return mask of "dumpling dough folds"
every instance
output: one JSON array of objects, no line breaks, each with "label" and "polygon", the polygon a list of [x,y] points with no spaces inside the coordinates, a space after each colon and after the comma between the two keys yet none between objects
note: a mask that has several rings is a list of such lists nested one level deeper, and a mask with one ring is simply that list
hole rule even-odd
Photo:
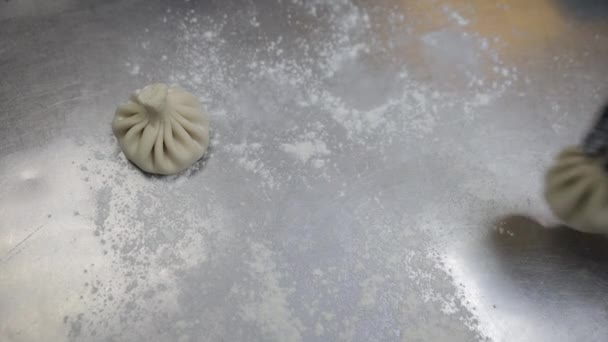
[{"label": "dumpling dough folds", "polygon": [[608,172],[605,168],[605,160],[598,158],[590,158],[583,153],[580,148],[573,147],[565,150],[559,155],[555,164],[547,173],[545,181],[545,197],[554,214],[574,229],[585,232],[594,233],[608,233]]},{"label": "dumpling dough folds", "polygon": [[187,168],[204,155],[209,143],[209,123],[207,114],[203,111],[197,98],[180,87],[161,84],[152,84],[133,94],[128,102],[119,106],[116,111],[112,126],[113,131],[122,150],[128,159],[146,172],[165,175],[177,173]]}]

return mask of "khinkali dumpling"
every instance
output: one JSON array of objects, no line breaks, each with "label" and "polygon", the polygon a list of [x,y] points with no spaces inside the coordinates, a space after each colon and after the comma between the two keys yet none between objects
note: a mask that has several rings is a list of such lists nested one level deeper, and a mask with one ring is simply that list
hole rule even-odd
[{"label": "khinkali dumpling", "polygon": [[549,205],[556,216],[573,228],[580,231],[592,233],[608,233],[608,175],[604,158],[592,158],[583,153],[580,148],[573,147],[565,150],[559,155],[555,164],[547,173],[545,181],[545,195]]},{"label": "khinkali dumpling", "polygon": [[112,124],[112,128],[120,146],[127,158],[143,170],[150,173],[167,175],[176,173],[189,167],[203,155],[207,149],[209,142],[209,123],[207,114],[203,111],[197,98],[180,87],[161,84],[152,84],[133,94],[128,102],[118,107]]}]

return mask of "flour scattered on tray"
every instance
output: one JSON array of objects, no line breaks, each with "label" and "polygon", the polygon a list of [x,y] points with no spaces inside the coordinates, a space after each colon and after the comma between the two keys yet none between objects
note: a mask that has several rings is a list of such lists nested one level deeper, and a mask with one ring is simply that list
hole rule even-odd
[{"label": "flour scattered on tray", "polygon": [[284,151],[292,155],[303,163],[307,163],[312,157],[320,157],[325,156],[331,154],[324,142],[320,140],[315,140],[313,141],[304,141],[296,142],[292,144],[282,144],[281,147]]},{"label": "flour scattered on tray", "polygon": [[295,289],[281,286],[281,275],[277,269],[274,253],[263,244],[259,242],[253,242],[249,244],[251,256],[247,262],[250,281],[254,283],[259,283],[259,289],[256,296],[251,296],[249,289],[234,285],[230,290],[230,298],[240,303],[238,307],[239,314],[244,321],[254,323],[259,326],[266,340],[287,341],[302,341],[303,324],[291,310],[288,301],[288,297]]},{"label": "flour scattered on tray", "polygon": [[[87,142],[80,147],[80,153],[88,156],[77,160],[80,176],[79,183],[89,186],[95,211],[89,214],[94,227],[87,232],[98,241],[95,249],[99,254],[96,261],[86,267],[80,291],[82,304],[91,309],[66,315],[65,321],[70,328],[70,338],[76,340],[92,340],[97,333],[107,337],[116,334],[125,339],[135,339],[138,333],[145,332],[158,317],[174,314],[178,308],[177,274],[207,261],[209,251],[230,238],[229,230],[223,229],[223,210],[210,202],[192,204],[186,191],[174,188],[181,186],[180,177],[190,177],[197,172],[197,164],[187,172],[170,177],[145,176],[125,159],[123,154],[115,153],[116,140],[109,138],[103,141]],[[80,205],[77,210],[83,214],[88,212]],[[169,203],[179,203],[183,205],[174,206]],[[206,198],[213,194],[208,192]]]},{"label": "flour scattered on tray", "polygon": [[[462,302],[458,289],[437,286],[454,280],[422,241],[440,238],[438,224],[430,218],[386,217],[403,211],[393,207],[396,187],[386,199],[382,194],[363,200],[359,194],[370,192],[365,183],[385,170],[386,151],[403,151],[403,168],[386,178],[408,171],[409,152],[423,153],[425,144],[434,144],[444,155],[461,146],[443,146],[439,138],[448,129],[473,125],[495,101],[517,84],[520,72],[501,59],[494,47],[496,39],[468,32],[474,19],[449,7],[438,7],[446,26],[416,37],[404,26],[410,19],[399,11],[383,13],[382,19],[393,23],[385,33],[378,30],[377,15],[350,1],[291,0],[283,16],[271,19],[257,9],[244,4],[230,15],[191,9],[170,9],[159,19],[169,32],[176,32],[174,49],[158,52],[169,81],[180,84],[199,96],[209,112],[217,141],[213,160],[226,174],[227,187],[247,188],[243,200],[222,199],[232,212],[254,207],[256,224],[247,215],[239,223],[239,239],[221,234],[226,209],[205,202],[180,220],[181,212],[171,212],[154,203],[163,198],[148,195],[151,191],[183,188],[198,171],[164,183],[151,181],[139,183],[117,169],[129,164],[106,153],[114,168],[92,171],[102,173],[108,182],[134,182],[121,190],[99,184],[94,187],[100,203],[99,238],[114,236],[116,241],[106,242],[121,267],[138,270],[136,283],[120,281],[111,286],[120,291],[129,289],[128,302],[102,312],[105,320],[134,306],[136,312],[152,313],[155,307],[143,299],[150,290],[165,313],[174,314],[178,292],[213,291],[221,307],[196,296],[197,305],[185,305],[187,312],[172,329],[186,341],[202,331],[211,334],[222,326],[245,327],[267,340],[307,340],[313,335],[336,340],[369,339],[388,340],[420,339],[417,331],[398,328],[418,321],[420,330],[437,340],[467,340],[480,332],[471,307]],[[297,191],[311,190],[327,196],[332,208],[315,208],[312,201],[302,214],[301,203],[290,204],[295,183]],[[323,260],[298,274],[289,271],[304,252],[312,253],[322,245]],[[345,220],[319,232],[317,225],[340,213]],[[204,267],[219,258],[235,273]],[[353,306],[346,313],[341,303],[346,285]],[[229,321],[223,318],[224,305],[233,305],[237,314]],[[277,212],[259,212],[260,200],[275,205]],[[280,31],[266,31],[269,20],[280,20]],[[411,58],[424,59],[428,69],[422,70],[411,63]],[[178,285],[170,280],[178,275],[193,278]],[[137,220],[129,216],[135,207],[146,214]],[[427,323],[419,321],[419,315],[439,320]],[[453,328],[448,332],[436,330],[437,324]],[[260,234],[280,237],[266,242]],[[189,202],[190,198],[173,197],[174,201]],[[218,277],[214,280],[202,279],[201,274]],[[158,228],[173,223],[175,228],[164,230]],[[118,227],[111,235],[104,227]],[[315,241],[317,236],[328,237],[323,242]],[[388,41],[384,35],[401,38]],[[165,246],[179,246],[179,252]],[[332,194],[323,194],[326,185]],[[147,271],[133,265],[144,264]],[[340,259],[345,252],[349,261]]]},{"label": "flour scattered on tray", "polygon": [[264,152],[263,146],[259,143],[243,142],[239,144],[228,144],[222,147],[224,150],[230,153],[231,159],[233,160],[241,167],[245,170],[254,174],[260,177],[264,186],[273,189],[277,185],[273,168],[267,166],[261,157]]},{"label": "flour scattered on tray", "polygon": [[454,10],[450,9],[450,7],[445,5],[444,9],[444,13],[448,14],[449,18],[451,19],[459,25],[461,26],[465,26],[469,25],[470,21],[469,20],[464,18],[461,14]]}]

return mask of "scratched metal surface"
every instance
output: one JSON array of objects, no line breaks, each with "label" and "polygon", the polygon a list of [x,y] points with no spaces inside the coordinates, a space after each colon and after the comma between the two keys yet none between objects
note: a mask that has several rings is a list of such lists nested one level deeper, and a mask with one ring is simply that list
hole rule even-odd
[{"label": "scratched metal surface", "polygon": [[[557,226],[540,196],[543,171],[560,147],[577,142],[608,92],[608,6],[602,1],[547,0],[323,1],[63,1],[7,0],[0,5],[0,341],[330,341],[605,341],[608,334],[608,241],[603,237],[581,235]],[[124,160],[109,129],[114,109],[133,90],[153,81],[178,82],[201,98],[212,119],[212,151],[188,171],[172,177],[149,177]]]}]

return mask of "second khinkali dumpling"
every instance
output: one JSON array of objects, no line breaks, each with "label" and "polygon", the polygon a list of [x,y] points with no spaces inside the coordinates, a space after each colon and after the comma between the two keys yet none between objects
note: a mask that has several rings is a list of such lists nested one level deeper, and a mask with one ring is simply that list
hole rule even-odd
[{"label": "second khinkali dumpling", "polygon": [[545,194],[547,201],[555,215],[576,230],[592,233],[603,233],[608,234],[608,175],[604,158],[595,158],[585,155],[580,148],[574,147],[565,150],[559,155],[554,165],[546,175],[545,184]]},{"label": "second khinkali dumpling", "polygon": [[203,111],[197,98],[180,87],[161,84],[152,84],[133,94],[128,102],[118,107],[112,124],[112,128],[120,146],[126,157],[144,171],[151,173],[167,175],[176,173],[187,168],[204,155],[209,143],[209,123],[207,114]]}]

